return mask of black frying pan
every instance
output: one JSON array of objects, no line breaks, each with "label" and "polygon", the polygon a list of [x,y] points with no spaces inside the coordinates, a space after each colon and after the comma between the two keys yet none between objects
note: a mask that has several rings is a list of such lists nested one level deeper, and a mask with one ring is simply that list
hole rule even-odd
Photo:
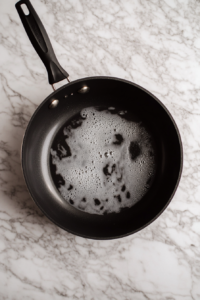
[{"label": "black frying pan", "polygon": [[[170,202],[177,188],[181,174],[183,160],[181,138],[177,127],[172,117],[164,105],[153,95],[143,88],[131,82],[117,78],[99,76],[80,79],[69,83],[56,90],[43,101],[32,116],[25,133],[22,149],[22,164],[25,180],[31,195],[34,201],[48,218],[57,225],[71,233],[84,237],[96,239],[110,239],[122,237],[136,232],[147,226],[161,214]],[[123,209],[118,213],[109,213],[101,215],[87,213],[77,209],[63,198],[56,187],[54,179],[51,173],[50,158],[50,148],[55,137],[64,124],[83,109],[90,106],[97,107],[117,107],[127,111],[144,124],[146,129],[151,134],[156,152],[156,169],[153,182],[147,193],[133,207]],[[29,0],[22,0],[15,5],[30,40],[46,67],[49,78],[49,83],[53,84],[69,77],[68,73],[59,65],[46,32],[41,22]],[[27,6],[30,13],[26,16],[21,7],[22,3]]]}]

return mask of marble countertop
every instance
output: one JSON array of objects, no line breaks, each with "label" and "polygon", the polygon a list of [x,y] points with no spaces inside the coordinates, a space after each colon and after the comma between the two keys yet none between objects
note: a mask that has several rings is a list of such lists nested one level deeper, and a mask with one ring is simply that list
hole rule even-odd
[{"label": "marble countertop", "polygon": [[173,200],[161,216],[149,226],[136,234],[121,239],[106,241],[96,241],[75,236],[66,232],[52,224],[35,205],[28,194],[23,178],[20,163],[20,148],[24,132],[32,114],[41,101],[53,91],[48,83],[46,71],[27,37],[14,5],[15,0],[7,0],[0,3],[0,171],[0,299],[19,300],[49,299],[124,300],[179,300],[200,299],[200,1],[190,0],[149,1],[129,0],[118,1],[110,0],[91,1],[85,0],[34,0],[34,6],[42,20],[49,35],[60,63],[69,73],[72,81],[82,77],[102,75],[113,76],[127,79],[144,87],[160,99],[172,114],[180,130],[184,152],[184,163],[181,181]]}]

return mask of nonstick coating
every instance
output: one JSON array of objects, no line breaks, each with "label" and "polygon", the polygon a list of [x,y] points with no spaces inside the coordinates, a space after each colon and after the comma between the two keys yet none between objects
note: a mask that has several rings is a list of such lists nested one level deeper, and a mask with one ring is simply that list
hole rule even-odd
[{"label": "nonstick coating", "polygon": [[[62,87],[53,93],[43,101],[34,114],[27,128],[23,142],[22,153],[22,164],[25,179],[31,195],[34,201],[49,219],[62,228],[67,231],[80,236],[97,239],[110,239],[125,236],[135,232],[145,227],[158,217],[168,205],[174,194],[179,182],[182,169],[182,146],[180,136],[176,125],[170,114],[160,101],[154,96],[144,89],[133,83],[120,79],[108,77],[91,77],[72,82]],[[105,215],[99,215],[89,214],[76,209],[65,201],[58,192],[52,180],[49,168],[49,153],[52,142],[56,134],[66,121],[85,107],[102,105],[117,106],[132,112],[144,122],[147,129],[153,137],[157,151],[157,169],[155,179],[153,184],[145,196],[136,204],[132,208],[124,209],[119,213],[113,213]],[[59,103],[57,107],[53,109],[48,108],[53,99],[58,99]],[[82,94],[77,92],[85,85],[90,88],[88,93]]]}]

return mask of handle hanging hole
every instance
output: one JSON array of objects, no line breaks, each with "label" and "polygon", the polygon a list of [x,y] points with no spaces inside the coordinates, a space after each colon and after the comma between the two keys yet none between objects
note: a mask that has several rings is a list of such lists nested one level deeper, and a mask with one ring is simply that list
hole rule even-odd
[{"label": "handle hanging hole", "polygon": [[21,4],[21,8],[22,8],[24,14],[27,16],[30,14],[29,10],[26,4]]}]

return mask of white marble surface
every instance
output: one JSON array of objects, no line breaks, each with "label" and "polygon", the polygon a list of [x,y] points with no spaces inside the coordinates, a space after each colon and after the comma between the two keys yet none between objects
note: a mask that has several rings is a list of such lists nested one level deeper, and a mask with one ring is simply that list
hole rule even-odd
[{"label": "white marble surface", "polygon": [[147,1],[133,0],[116,1],[112,0],[91,1],[87,0],[34,0],[34,5],[48,32],[61,65],[69,72],[71,80],[94,75],[104,75],[120,77],[135,82],[149,90],[163,102],[175,118],[181,134],[184,150],[184,165],[182,178],[178,189],[171,203],[164,213],[151,225],[138,233],[122,239],[107,241],[95,241],[74,236],[60,229],[53,224],[42,214],[29,197],[22,175],[20,164],[20,148],[24,131],[31,116],[37,106],[52,90],[48,84],[46,71],[30,43],[22,26],[14,6],[15,0],[0,1],[0,172],[0,300],[48,299],[125,300],[165,300],[200,299],[200,70],[200,1],[190,0]]}]

